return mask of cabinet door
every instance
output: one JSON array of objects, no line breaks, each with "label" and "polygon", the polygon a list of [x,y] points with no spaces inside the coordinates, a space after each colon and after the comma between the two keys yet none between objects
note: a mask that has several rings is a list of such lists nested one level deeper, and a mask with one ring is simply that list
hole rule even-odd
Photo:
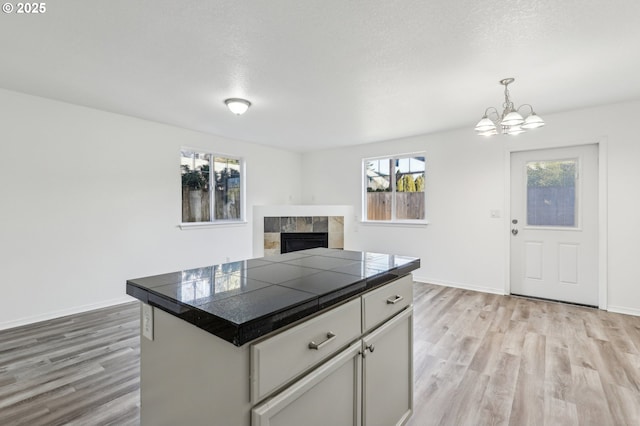
[{"label": "cabinet door", "polygon": [[252,410],[252,426],[307,426],[348,425],[361,426],[361,373],[362,369],[361,342],[358,341],[321,366],[287,388],[281,393],[266,401]]},{"label": "cabinet door", "polygon": [[363,339],[365,350],[363,370],[363,424],[370,426],[379,426],[402,425],[408,420],[412,413],[413,403],[413,341],[412,337],[413,319],[413,308],[410,307],[386,323],[378,329]]}]

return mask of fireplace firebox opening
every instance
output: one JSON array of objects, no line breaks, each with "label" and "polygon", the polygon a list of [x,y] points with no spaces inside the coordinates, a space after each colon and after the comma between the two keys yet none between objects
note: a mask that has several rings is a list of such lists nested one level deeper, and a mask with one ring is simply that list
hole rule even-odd
[{"label": "fireplace firebox opening", "polygon": [[281,253],[285,253],[302,250],[320,247],[328,248],[328,232],[315,232],[293,233],[287,233],[283,232],[281,235]]}]

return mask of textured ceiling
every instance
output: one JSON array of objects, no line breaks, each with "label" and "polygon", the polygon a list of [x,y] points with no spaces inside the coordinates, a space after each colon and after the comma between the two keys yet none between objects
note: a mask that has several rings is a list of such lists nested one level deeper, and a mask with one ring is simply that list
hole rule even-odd
[{"label": "textured ceiling", "polygon": [[[59,0],[47,3],[47,12],[40,15],[0,14],[0,87],[234,138],[301,151],[377,141],[462,127],[472,128],[486,107],[502,105],[501,77],[516,77],[509,89],[515,104],[532,103],[540,116],[559,111],[640,98],[640,0],[515,0],[511,1],[443,0],[199,0],[113,0],[107,1]],[[254,104],[244,116],[230,114],[222,101],[229,97],[244,97]]]}]

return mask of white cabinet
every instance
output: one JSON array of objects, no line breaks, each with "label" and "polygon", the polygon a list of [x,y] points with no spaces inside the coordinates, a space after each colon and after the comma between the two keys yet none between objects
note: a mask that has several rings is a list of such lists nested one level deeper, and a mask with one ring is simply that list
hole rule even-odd
[{"label": "white cabinet", "polygon": [[388,426],[406,423],[412,408],[412,338],[412,276],[407,275],[301,321],[254,342],[238,347],[161,309],[153,308],[153,340],[141,338],[141,425],[158,426],[182,424],[193,426]]},{"label": "white cabinet", "polygon": [[[361,306],[362,332],[354,337],[351,345],[340,351],[338,345],[322,357],[329,359],[272,397],[265,400],[252,410],[252,426],[323,426],[327,425],[382,426],[402,425],[410,418],[413,405],[413,341],[412,337],[413,317],[411,275],[367,294],[336,309],[335,313],[326,314],[327,327],[320,326],[324,321],[322,316],[316,318],[315,324],[293,329],[257,344],[257,348],[252,348],[252,378],[266,384],[266,377],[291,377],[291,371],[298,370],[290,366],[274,368],[278,371],[260,371],[268,365],[277,366],[264,360],[274,358],[275,348],[280,348],[279,359],[288,360],[285,365],[296,364],[286,352],[289,342],[299,340],[300,332],[311,330],[339,330],[343,327],[349,330],[353,319],[354,306]],[[253,385],[253,396],[264,394],[254,380]],[[276,380],[269,380],[270,384],[262,390],[267,391],[277,386]],[[335,323],[335,318],[350,319],[340,325]],[[304,346],[308,351],[310,347],[306,342]]]},{"label": "white cabinet", "polygon": [[365,350],[363,364],[363,424],[367,426],[384,426],[404,424],[412,414],[413,400],[412,332],[413,324],[413,309],[406,310],[364,338],[363,343]]}]

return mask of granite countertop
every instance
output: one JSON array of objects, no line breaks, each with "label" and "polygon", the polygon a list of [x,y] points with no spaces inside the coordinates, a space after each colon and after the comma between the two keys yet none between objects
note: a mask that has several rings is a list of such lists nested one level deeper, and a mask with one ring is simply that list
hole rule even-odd
[{"label": "granite countertop", "polygon": [[420,260],[416,258],[386,254],[335,249],[315,248],[290,253],[211,266],[148,277],[127,280],[126,289],[127,294],[169,313],[234,344],[239,346],[318,311],[376,287],[383,285],[420,267]]}]

